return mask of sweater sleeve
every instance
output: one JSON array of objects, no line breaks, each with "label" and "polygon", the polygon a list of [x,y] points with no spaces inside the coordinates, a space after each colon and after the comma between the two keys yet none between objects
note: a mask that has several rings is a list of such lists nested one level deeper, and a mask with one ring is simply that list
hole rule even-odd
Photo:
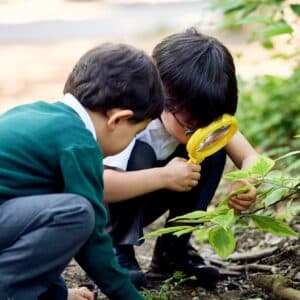
[{"label": "sweater sleeve", "polygon": [[107,213],[103,201],[103,180],[102,176],[103,169],[101,156],[97,147],[71,147],[63,151],[61,155],[60,164],[64,181],[64,192],[77,194],[81,195],[90,201],[93,206],[95,213],[95,227],[92,235],[76,256],[76,259],[80,265],[87,273],[90,277],[110,299],[127,300],[139,300],[144,299],[138,292],[131,282],[126,271],[119,266],[116,260],[111,241],[110,236],[104,231],[104,227],[107,221]]}]

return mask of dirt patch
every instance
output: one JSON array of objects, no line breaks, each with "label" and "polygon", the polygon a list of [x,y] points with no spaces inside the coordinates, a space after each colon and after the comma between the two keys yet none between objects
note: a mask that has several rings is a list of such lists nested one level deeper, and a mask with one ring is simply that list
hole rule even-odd
[{"label": "dirt patch", "polygon": [[[247,299],[266,300],[270,300],[275,299],[274,295],[269,291],[259,288],[254,285],[253,281],[259,274],[279,274],[292,280],[294,284],[294,289],[300,290],[300,245],[299,240],[292,238],[283,238],[257,231],[253,229],[250,229],[238,235],[236,251],[231,260],[220,260],[213,252],[211,248],[208,244],[198,244],[196,240],[192,240],[193,244],[205,259],[206,262],[219,268],[223,278],[218,283],[216,289],[212,291],[208,291],[200,287],[195,287],[185,284],[180,285],[175,288],[165,283],[163,279],[148,272],[149,265],[151,260],[152,251],[155,243],[155,239],[149,239],[140,247],[136,248],[137,258],[141,267],[146,273],[150,284],[144,293],[149,296],[150,295],[158,297],[153,299],[159,299],[164,300],[168,299],[197,300],[243,300]],[[69,286],[76,286],[88,283],[94,285],[88,277],[75,261],[72,261],[64,272],[64,276]],[[300,217],[294,219],[292,226],[295,230],[299,230]],[[152,230],[161,225],[159,220],[146,230]],[[98,299],[107,299],[102,293],[98,290]]]}]

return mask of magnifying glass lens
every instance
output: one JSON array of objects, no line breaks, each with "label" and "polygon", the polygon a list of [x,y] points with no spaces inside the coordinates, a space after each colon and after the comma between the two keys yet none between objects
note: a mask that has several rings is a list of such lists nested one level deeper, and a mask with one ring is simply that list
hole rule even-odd
[{"label": "magnifying glass lens", "polygon": [[201,142],[197,148],[197,150],[198,152],[203,150],[207,148],[212,146],[217,143],[225,137],[226,137],[229,131],[230,127],[230,125],[226,125],[228,126],[223,126],[217,129],[209,135]]}]

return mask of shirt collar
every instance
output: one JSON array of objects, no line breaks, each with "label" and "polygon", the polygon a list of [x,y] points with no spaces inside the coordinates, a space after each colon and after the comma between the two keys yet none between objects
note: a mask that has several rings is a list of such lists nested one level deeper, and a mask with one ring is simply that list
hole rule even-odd
[{"label": "shirt collar", "polygon": [[86,110],[82,105],[72,94],[68,93],[66,93],[62,99],[60,101],[66,105],[70,107],[78,114],[88,130],[91,132],[95,140],[97,140],[95,127],[94,126],[90,117]]}]

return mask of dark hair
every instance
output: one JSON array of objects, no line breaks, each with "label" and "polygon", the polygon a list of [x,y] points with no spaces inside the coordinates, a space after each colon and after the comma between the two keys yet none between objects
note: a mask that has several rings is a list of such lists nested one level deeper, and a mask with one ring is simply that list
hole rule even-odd
[{"label": "dark hair", "polygon": [[237,107],[238,93],[234,62],[230,53],[226,47],[215,38],[199,33],[195,28],[191,28],[184,32],[171,35],[166,38],[154,48],[152,55],[156,62],[163,82],[166,90],[167,96],[165,104],[165,109],[174,111],[185,110],[189,115],[192,121],[198,120],[197,126],[201,127],[206,126],[214,120],[218,118],[225,113],[234,115]]},{"label": "dark hair", "polygon": [[92,111],[96,111],[105,114],[109,109],[116,108],[133,109],[134,115],[130,120],[137,122],[147,119],[153,119],[158,117],[161,113],[164,105],[163,101],[164,97],[162,83],[158,71],[152,58],[141,51],[131,46],[123,44],[119,44],[105,43],[89,51],[81,57],[70,74],[65,84],[64,93],[70,93],[77,98],[82,105]]}]

